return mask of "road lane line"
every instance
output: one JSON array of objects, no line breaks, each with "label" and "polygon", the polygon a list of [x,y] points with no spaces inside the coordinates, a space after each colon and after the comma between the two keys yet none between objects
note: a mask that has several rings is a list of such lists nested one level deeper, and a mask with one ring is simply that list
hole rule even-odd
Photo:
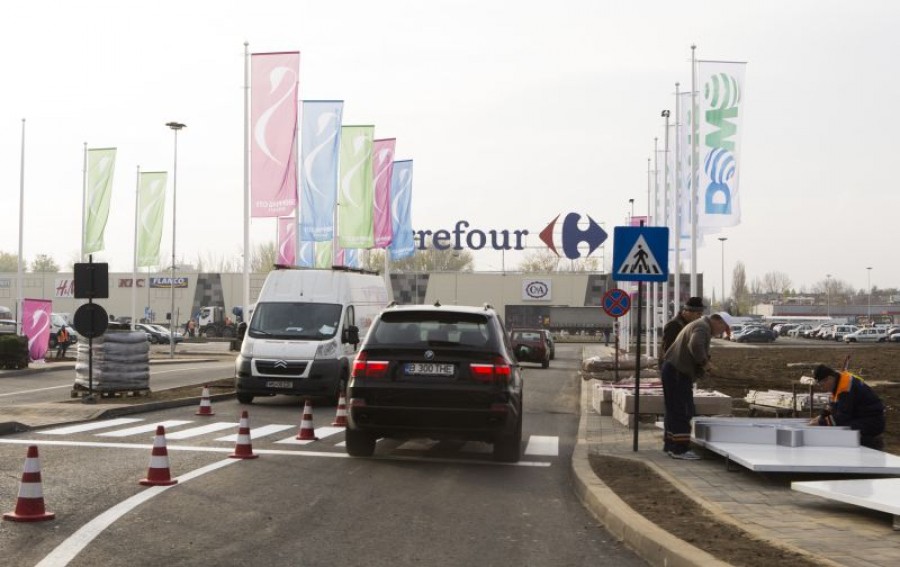
[{"label": "road lane line", "polygon": [[123,501],[104,512],[83,526],[65,540],[46,556],[42,561],[38,563],[36,567],[57,567],[67,565],[94,539],[108,527],[124,515],[145,502],[167,490],[185,482],[239,461],[228,458],[194,470],[178,477],[179,484],[168,486],[157,486],[151,487]]},{"label": "road lane line", "polygon": [[188,367],[180,367],[175,369],[167,370],[163,370],[153,371],[151,366],[151,376],[161,374],[167,373],[180,372],[192,370],[207,370],[221,368],[233,368],[235,363],[231,362],[231,363],[212,366]]},{"label": "road lane line", "polygon": [[143,418],[119,418],[110,420],[91,422],[43,431],[39,431],[40,434],[57,435],[63,435],[108,428],[131,423],[143,421]]},{"label": "road lane line", "polygon": [[41,388],[29,390],[22,390],[8,393],[0,394],[0,397],[5,397],[21,395],[40,392],[59,389],[69,389],[73,386],[69,385],[63,385],[61,386],[57,386]]}]

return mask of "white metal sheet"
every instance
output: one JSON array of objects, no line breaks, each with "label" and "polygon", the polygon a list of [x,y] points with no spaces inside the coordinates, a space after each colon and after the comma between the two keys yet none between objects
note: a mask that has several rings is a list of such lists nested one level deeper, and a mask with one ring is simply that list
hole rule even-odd
[{"label": "white metal sheet", "polygon": [[826,473],[895,475],[900,474],[900,457],[864,447],[816,446],[792,447],[773,445],[738,443],[719,443],[695,439],[696,443],[721,455],[751,470],[765,472]]},{"label": "white metal sheet", "polygon": [[794,482],[790,485],[793,490],[810,494],[841,502],[855,505],[895,515],[900,515],[900,478],[891,478],[887,479],[872,479],[802,482]]}]

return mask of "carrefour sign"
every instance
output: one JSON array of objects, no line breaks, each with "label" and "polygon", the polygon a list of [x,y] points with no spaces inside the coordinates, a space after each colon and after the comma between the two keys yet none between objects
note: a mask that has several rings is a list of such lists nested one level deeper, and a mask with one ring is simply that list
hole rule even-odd
[{"label": "carrefour sign", "polygon": [[[480,250],[487,248],[499,251],[508,250],[524,250],[524,237],[530,233],[527,229],[482,230],[477,228],[473,229],[468,221],[462,220],[456,222],[453,229],[425,230],[413,231],[417,249],[425,250],[432,248],[436,250],[461,249]],[[563,220],[560,242],[556,242],[554,235],[556,224],[561,215],[557,215],[539,234],[540,239],[547,245],[549,249],[559,256],[557,248],[561,248],[566,257],[570,259],[577,259],[582,256],[578,249],[579,244],[585,243],[589,246],[588,256],[596,250],[607,238],[607,233],[587,214],[588,227],[584,229],[577,226],[582,217],[579,213],[568,213]]]}]

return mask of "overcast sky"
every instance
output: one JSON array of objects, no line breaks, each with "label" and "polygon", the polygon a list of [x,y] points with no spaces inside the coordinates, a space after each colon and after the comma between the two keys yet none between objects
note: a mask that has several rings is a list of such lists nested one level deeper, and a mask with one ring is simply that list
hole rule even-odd
[{"label": "overcast sky", "polygon": [[[896,162],[899,114],[890,107],[900,96],[896,57],[900,50],[900,3],[888,1],[621,2],[613,1],[252,1],[191,2],[162,0],[149,4],[88,0],[59,3],[14,2],[6,6],[0,27],[6,75],[0,101],[0,251],[17,253],[21,119],[26,117],[24,257],[48,252],[65,268],[80,248],[83,145],[119,148],[105,251],[94,256],[115,271],[131,270],[136,166],[145,171],[172,170],[173,146],[168,120],[187,124],[178,139],[177,256],[187,262],[239,257],[242,245],[243,42],[248,40],[251,52],[301,51],[301,99],[345,99],[344,124],[376,124],[376,137],[397,137],[397,159],[414,159],[413,226],[419,229],[451,228],[461,218],[482,229],[529,229],[531,247],[540,245],[537,234],[555,215],[571,211],[591,215],[609,231],[624,221],[632,197],[638,214],[647,209],[647,165],[655,136],[663,137],[662,109],[674,109],[674,83],[690,86],[690,45],[695,42],[699,59],[747,60],[740,174],[743,223],[725,230],[726,289],[736,260],[744,262],[749,280],[774,271],[787,273],[796,288],[817,286],[829,274],[858,289],[866,289],[869,265],[873,287],[900,287],[900,264],[896,241],[900,194],[890,164]],[[721,244],[713,236],[698,253],[698,269],[706,274],[706,293],[721,296]],[[252,246],[275,238],[275,219],[252,220]],[[476,270],[499,270],[503,260],[499,252],[478,254]],[[164,259],[171,254],[171,199],[161,245]],[[506,254],[507,269],[522,258]]]}]

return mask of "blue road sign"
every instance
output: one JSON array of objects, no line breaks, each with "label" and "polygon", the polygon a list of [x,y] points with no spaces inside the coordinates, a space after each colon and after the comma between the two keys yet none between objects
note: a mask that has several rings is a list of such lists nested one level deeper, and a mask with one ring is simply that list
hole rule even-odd
[{"label": "blue road sign", "polygon": [[624,316],[630,310],[630,296],[623,290],[618,288],[614,288],[609,290],[603,295],[602,304],[604,311],[610,316],[616,318]]},{"label": "blue road sign", "polygon": [[669,231],[668,227],[614,227],[614,238],[613,279],[617,281],[630,281],[663,282],[668,279],[668,251]]}]

